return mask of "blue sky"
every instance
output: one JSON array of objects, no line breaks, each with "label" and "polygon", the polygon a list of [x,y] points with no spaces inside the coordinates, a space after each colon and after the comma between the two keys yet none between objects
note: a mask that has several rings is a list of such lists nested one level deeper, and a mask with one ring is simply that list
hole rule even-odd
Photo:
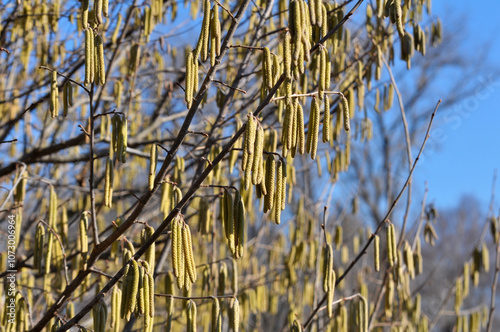
[{"label": "blue sky", "polygon": [[[430,144],[424,154],[424,161],[417,169],[415,176],[416,185],[422,187],[427,180],[429,189],[428,202],[434,202],[439,207],[454,207],[463,194],[472,194],[479,198],[484,212],[489,204],[493,175],[495,170],[500,171],[500,76],[492,75],[493,69],[478,73],[471,83],[474,88],[473,93],[457,105],[449,108],[441,108],[431,135]],[[500,38],[496,35],[500,28],[500,21],[497,16],[500,11],[500,3],[496,1],[485,1],[474,6],[470,1],[434,1],[433,14],[440,17],[447,33],[453,32],[453,27],[461,18],[465,18],[465,47],[467,52],[479,52],[489,47],[487,66],[500,68],[498,57],[500,53]],[[500,178],[496,187],[495,213],[498,213],[500,192]],[[426,96],[431,100],[446,99],[436,91],[434,95]]]}]

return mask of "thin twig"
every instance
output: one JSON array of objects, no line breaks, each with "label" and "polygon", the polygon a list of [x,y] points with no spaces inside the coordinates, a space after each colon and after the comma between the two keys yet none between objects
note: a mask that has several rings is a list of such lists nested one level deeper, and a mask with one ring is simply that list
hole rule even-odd
[{"label": "thin twig", "polygon": [[52,72],[56,71],[57,75],[62,77],[74,84],[78,85],[79,86],[87,92],[87,94],[90,94],[90,90],[80,83],[71,79],[65,75],[62,74],[53,69],[42,65],[43,66],[39,66],[40,69],[44,69]]},{"label": "thin twig", "polygon": [[224,86],[234,90],[237,91],[242,92],[244,94],[248,93],[244,90],[239,88],[233,87],[225,83],[218,80],[213,80],[214,83],[220,84]]},{"label": "thin twig", "polygon": [[[427,130],[422,145],[410,171],[405,183],[397,196],[393,202],[389,210],[386,215],[383,219],[378,225],[376,230],[369,239],[365,245],[361,250],[356,257],[346,269],[344,273],[335,281],[337,286],[346,276],[363,255],[365,254],[367,249],[370,245],[374,238],[378,233],[389,218],[400,199],[402,195],[406,189],[411,178],[422,153],[427,141],[430,136],[430,131],[436,113],[442,100],[439,100],[431,116]],[[326,301],[327,297],[326,294],[317,306],[310,315],[305,324],[304,323],[304,328],[308,327],[319,310],[321,306]]]}]

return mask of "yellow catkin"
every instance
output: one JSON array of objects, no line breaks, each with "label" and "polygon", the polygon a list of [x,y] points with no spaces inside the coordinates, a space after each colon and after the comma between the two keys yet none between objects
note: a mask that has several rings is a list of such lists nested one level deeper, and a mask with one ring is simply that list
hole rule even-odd
[{"label": "yellow catkin", "polygon": [[185,259],[185,264],[191,283],[195,282],[197,278],[196,271],[196,265],[194,259],[190,227],[185,223],[182,230],[183,246],[184,253]]},{"label": "yellow catkin", "polygon": [[281,207],[284,193],[283,190],[283,163],[280,159],[277,163],[276,184],[276,188],[274,202],[274,219],[275,223],[279,225],[280,223],[281,211],[282,211]]},{"label": "yellow catkin", "polygon": [[187,310],[187,331],[190,332],[196,332],[197,330],[197,323],[196,325],[197,317],[197,307],[194,301],[190,300],[186,306]]},{"label": "yellow catkin", "polygon": [[[239,201],[235,202],[238,206],[237,210],[234,211],[235,214],[238,213],[238,219],[237,217],[238,225],[237,227],[238,231],[238,239],[237,243],[236,250],[237,257],[244,257],[245,245],[247,238],[247,224],[245,214],[245,207],[243,202],[243,198],[240,197]],[[236,223],[236,217],[235,220]]]},{"label": "yellow catkin", "polygon": [[324,106],[323,125],[322,138],[323,142],[328,142],[330,139],[331,124],[330,111],[330,101],[328,96],[327,95],[324,99]]},{"label": "yellow catkin", "polygon": [[284,71],[285,76],[288,80],[292,78],[292,63],[291,42],[291,34],[288,32],[285,33],[283,49],[284,55],[283,53]]},{"label": "yellow catkin", "polygon": [[193,96],[194,90],[194,74],[195,76],[193,63],[194,61],[193,54],[192,52],[188,52],[186,58],[186,76],[185,83],[186,81],[185,92],[185,102],[187,103],[187,107],[190,108],[192,103]]},{"label": "yellow catkin", "polygon": [[106,162],[105,179],[105,185],[104,194],[105,206],[110,207],[112,206],[113,184],[114,170],[114,165],[113,159],[109,158],[108,158]]},{"label": "yellow catkin", "polygon": [[318,145],[319,128],[320,118],[320,109],[318,101],[316,98],[313,98],[311,109],[311,114],[309,122],[308,139],[309,150],[311,154],[311,159],[315,159],[316,157]]},{"label": "yellow catkin", "polygon": [[231,327],[234,332],[238,332],[239,330],[240,313],[239,302],[238,300],[235,296],[231,301],[230,307],[231,313],[231,317],[232,319],[230,323]]},{"label": "yellow catkin", "polygon": [[344,125],[344,129],[345,131],[349,131],[350,129],[350,115],[349,104],[347,99],[342,93],[341,97],[342,109],[343,113]]},{"label": "yellow catkin", "polygon": [[103,39],[101,35],[96,35],[95,40],[97,51],[97,61],[99,72],[99,83],[102,85],[106,84],[105,83],[105,74],[106,76],[105,69],[104,52]]},{"label": "yellow catkin", "polygon": [[89,0],[82,0],[81,3],[81,12],[82,26],[84,30],[86,30],[88,26],[88,22],[89,6]]},{"label": "yellow catkin", "polygon": [[222,330],[222,321],[220,309],[220,306],[218,298],[214,297],[213,296],[212,305],[212,327],[211,331],[214,332],[221,332]]},{"label": "yellow catkin", "polygon": [[257,122],[253,115],[250,112],[247,117],[248,119],[247,125],[245,131],[244,151],[243,158],[242,169],[246,171],[247,160],[250,159],[255,149],[255,141],[257,129]]},{"label": "yellow catkin", "polygon": [[202,26],[202,32],[200,37],[201,41],[200,54],[201,52],[201,60],[204,61],[208,58],[210,30],[210,21],[211,15],[210,0],[205,0],[203,8],[204,8],[204,14]]},{"label": "yellow catkin", "polygon": [[318,58],[319,75],[318,88],[318,96],[320,100],[323,100],[324,96],[324,91],[326,88],[327,65],[325,64],[327,63],[326,56],[326,52],[327,52],[325,48],[321,47],[319,52],[317,56]]},{"label": "yellow catkin", "polygon": [[376,272],[380,271],[380,237],[377,235],[375,235],[374,238],[374,268]]},{"label": "yellow catkin", "polygon": [[358,304],[359,308],[359,320],[360,332],[368,332],[368,312],[369,310],[368,303],[367,299],[363,296],[362,295]]},{"label": "yellow catkin", "polygon": [[215,34],[214,35],[215,41],[214,45],[210,45],[215,49],[215,53],[218,57],[220,55],[221,45],[221,38],[222,40],[221,31],[221,26],[219,16],[219,10],[218,5],[216,5],[212,8],[213,14],[213,19],[212,23],[213,29],[211,33]]},{"label": "yellow catkin", "polygon": [[129,269],[130,279],[131,279],[130,284],[130,288],[127,289],[128,292],[127,297],[128,297],[127,306],[128,312],[131,313],[135,310],[137,303],[137,296],[139,288],[140,274],[139,266],[138,265],[137,261],[133,260],[132,259],[132,264]]},{"label": "yellow catkin", "polygon": [[[154,269],[155,263],[155,243],[153,242],[151,246],[147,249],[145,255],[145,259],[147,264],[150,269],[147,270],[147,272],[151,272],[150,268],[151,269]],[[152,236],[154,232],[154,228],[148,225],[142,230],[143,234],[142,239],[143,244]]]},{"label": "yellow catkin", "polygon": [[172,256],[172,264],[175,278],[180,276],[180,258],[178,254],[179,252],[179,247],[178,247],[181,242],[180,243],[179,238],[182,234],[181,233],[181,229],[179,224],[180,222],[179,217],[176,217],[173,222],[171,226],[171,244],[172,248],[171,252]]},{"label": "yellow catkin", "polygon": [[51,75],[50,94],[50,107],[51,117],[53,118],[58,116],[59,107],[58,106],[58,96],[57,77],[57,73],[56,71],[52,71]]},{"label": "yellow catkin", "polygon": [[94,15],[95,19],[98,24],[102,24],[103,23],[102,14],[102,10],[103,0],[94,0]]},{"label": "yellow catkin", "polygon": [[225,222],[226,230],[226,236],[228,241],[228,245],[231,252],[234,256],[236,247],[235,244],[236,243],[235,224],[234,205],[232,195],[227,191],[225,191],[223,199],[225,199],[225,208],[226,206],[225,214],[226,224]]},{"label": "yellow catkin", "polygon": [[108,17],[109,15],[109,0],[101,0],[103,1],[102,6],[102,12],[104,17]]},{"label": "yellow catkin", "polygon": [[154,183],[156,172],[158,158],[157,153],[157,148],[156,144],[153,144],[150,149],[150,163],[149,172],[148,183],[149,189],[150,191],[154,189]]},{"label": "yellow catkin", "polygon": [[276,163],[273,155],[268,155],[266,160],[265,183],[266,184],[267,194],[264,198],[264,214],[272,209],[274,203],[275,189],[275,175]]},{"label": "yellow catkin", "polygon": [[272,66],[272,62],[271,53],[268,47],[264,47],[263,64],[262,66],[264,81],[268,90],[271,90],[273,85]]},{"label": "yellow catkin", "polygon": [[253,155],[253,162],[252,171],[253,169],[252,178],[252,184],[257,185],[261,183],[263,178],[262,169],[263,157],[264,145],[264,141],[265,135],[262,126],[258,123],[255,141],[255,145]]},{"label": "yellow catkin", "polygon": [[83,261],[85,262],[87,261],[88,247],[88,237],[87,233],[88,225],[88,219],[87,212],[83,212],[80,219],[79,228],[79,237],[80,249]]},{"label": "yellow catkin", "polygon": [[120,328],[120,322],[119,318],[120,312],[120,306],[122,294],[120,288],[115,285],[113,288],[112,296],[111,301],[111,312],[110,327],[115,329],[113,330],[117,332]]},{"label": "yellow catkin", "polygon": [[330,289],[331,284],[330,286],[331,275],[333,272],[333,249],[331,245],[327,244],[324,249],[324,254],[323,252],[324,257],[323,268],[323,288],[324,292],[328,292]]}]

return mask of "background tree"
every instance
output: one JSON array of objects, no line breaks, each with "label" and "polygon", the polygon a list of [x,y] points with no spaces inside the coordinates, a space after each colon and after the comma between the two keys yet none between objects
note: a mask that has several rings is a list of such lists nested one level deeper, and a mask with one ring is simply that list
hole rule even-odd
[{"label": "background tree", "polygon": [[[74,326],[103,330],[220,330],[225,328],[248,330],[424,330],[437,326],[454,292],[457,330],[469,323],[473,331],[481,325],[492,331],[494,304],[474,294],[462,309],[468,283],[479,287],[483,272],[498,275],[488,264],[499,266],[498,223],[492,208],[481,223],[493,227],[493,238],[484,232],[446,271],[428,270],[427,259],[442,249],[429,247],[444,230],[439,229],[438,212],[423,201],[420,208],[412,210],[412,173],[426,141],[437,107],[434,102],[417,113],[418,96],[431,85],[433,77],[422,70],[417,86],[401,90],[392,69],[402,62],[409,70],[416,53],[425,54],[442,41],[441,21],[431,15],[431,1],[249,1],[196,1],[180,3],[159,0],[140,2],[98,0],[77,2],[55,0],[1,3],[0,150],[5,157],[0,165],[0,176],[5,190],[1,208],[3,225],[15,218],[17,293],[9,294],[6,281],[2,297],[16,300],[15,324],[11,322],[7,305],[1,315],[4,330],[68,329]],[[442,273],[452,279],[443,296],[435,291],[432,280]],[[430,57],[441,68],[457,59]],[[2,254],[2,270],[7,271],[11,260],[8,251]],[[485,254],[496,240],[496,263]],[[432,65],[418,57],[422,69]],[[374,244],[379,248],[378,263],[374,258]],[[496,287],[486,292],[495,300]],[[335,187],[344,188],[340,196],[334,194]]]}]

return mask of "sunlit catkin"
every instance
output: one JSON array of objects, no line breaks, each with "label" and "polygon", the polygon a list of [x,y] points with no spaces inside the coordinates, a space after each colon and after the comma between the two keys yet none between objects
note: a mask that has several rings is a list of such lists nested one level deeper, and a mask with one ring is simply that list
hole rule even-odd
[{"label": "sunlit catkin", "polygon": [[81,12],[82,26],[84,30],[86,30],[88,26],[89,5],[89,0],[82,0],[81,3]]},{"label": "sunlit catkin", "polygon": [[105,76],[106,74],[105,69],[104,52],[103,39],[101,35],[96,35],[95,40],[97,51],[97,58],[96,60],[98,65],[99,75],[99,81],[100,85],[104,85],[105,83]]},{"label": "sunlit catkin", "polygon": [[112,206],[113,186],[114,168],[114,164],[113,159],[109,158],[106,161],[105,179],[104,198],[104,203],[106,207],[110,207]]},{"label": "sunlit catkin", "polygon": [[274,203],[275,187],[275,175],[276,163],[273,155],[269,154],[266,160],[265,183],[267,191],[267,195],[264,198],[264,214],[272,209]]},{"label": "sunlit catkin", "polygon": [[380,237],[377,235],[375,235],[374,238],[374,269],[376,272],[380,271]]},{"label": "sunlit catkin", "polygon": [[150,191],[154,189],[154,181],[156,173],[157,163],[158,159],[157,152],[157,148],[156,144],[153,144],[150,149],[150,163],[149,172],[148,183],[149,189]]},{"label": "sunlit catkin", "polygon": [[191,283],[195,282],[197,278],[196,269],[196,265],[194,259],[190,227],[185,223],[182,230],[182,242],[185,260],[185,264]]},{"label": "sunlit catkin", "polygon": [[330,113],[330,101],[328,96],[327,95],[324,99],[324,110],[323,121],[322,134],[322,138],[323,142],[328,142],[330,139],[331,124]]},{"label": "sunlit catkin", "polygon": [[344,125],[344,129],[346,132],[350,130],[350,115],[349,104],[347,99],[342,93],[341,97],[342,109],[343,113]]},{"label": "sunlit catkin", "polygon": [[86,262],[87,260],[88,248],[88,239],[87,230],[89,225],[88,222],[88,213],[84,211],[81,215],[79,226],[79,238],[80,250],[83,262],[87,263]]}]

